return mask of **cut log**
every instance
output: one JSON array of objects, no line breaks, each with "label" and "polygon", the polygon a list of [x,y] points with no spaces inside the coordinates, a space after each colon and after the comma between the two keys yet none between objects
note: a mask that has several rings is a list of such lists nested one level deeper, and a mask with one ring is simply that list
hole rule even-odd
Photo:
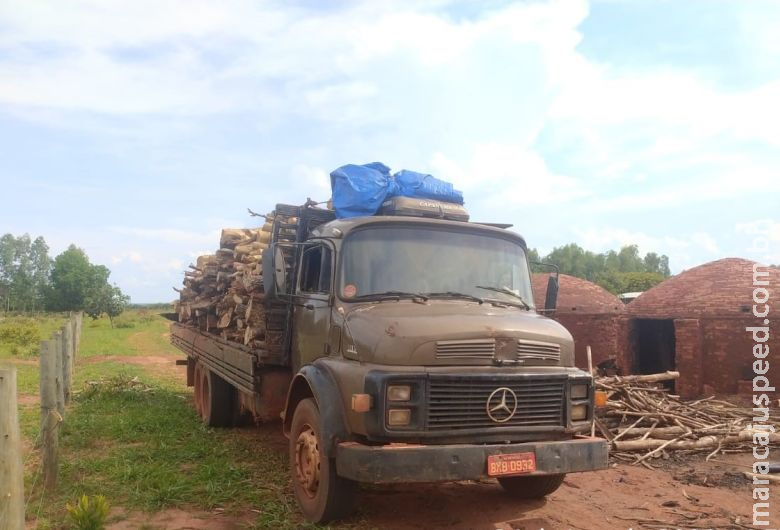
[{"label": "cut log", "polygon": [[217,327],[221,329],[229,327],[232,319],[233,313],[233,308],[231,307],[221,315],[217,324]]},{"label": "cut log", "polygon": [[687,440],[673,441],[661,439],[629,440],[622,440],[613,442],[613,447],[618,451],[637,451],[658,449],[663,446],[670,449],[694,449],[711,448],[716,447],[719,443],[719,438],[716,436],[705,436],[695,440]]},{"label": "cut log", "polygon": [[601,382],[607,385],[611,383],[651,383],[674,380],[678,379],[680,377],[680,373],[675,371],[668,371],[666,372],[657,374],[643,375],[614,376],[610,377],[601,378]]},{"label": "cut log", "polygon": [[[179,289],[179,304],[175,307],[179,321],[252,348],[270,346],[279,349],[284,345],[284,332],[274,331],[271,337],[267,337],[268,320],[279,317],[271,313],[266,313],[262,272],[263,253],[270,245],[275,221],[290,226],[281,230],[284,235],[293,236],[297,234],[297,218],[277,217],[274,212],[264,217],[264,225],[253,228],[225,228],[220,232],[219,247],[214,254],[200,255],[184,274],[183,288]],[[278,330],[281,323],[273,322],[271,327]]]}]

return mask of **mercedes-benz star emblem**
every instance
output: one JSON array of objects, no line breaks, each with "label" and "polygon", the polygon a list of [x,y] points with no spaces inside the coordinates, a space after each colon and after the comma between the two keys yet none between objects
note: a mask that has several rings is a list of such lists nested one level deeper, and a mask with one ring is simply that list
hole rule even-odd
[{"label": "mercedes-benz star emblem", "polygon": [[514,415],[518,405],[516,393],[508,387],[499,387],[490,394],[486,404],[486,410],[487,414],[491,420],[497,423],[503,423],[509,421]]}]

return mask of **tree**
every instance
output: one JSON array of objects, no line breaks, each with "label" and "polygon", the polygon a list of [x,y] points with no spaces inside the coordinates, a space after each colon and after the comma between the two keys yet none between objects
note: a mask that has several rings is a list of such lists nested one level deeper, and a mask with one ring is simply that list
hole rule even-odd
[{"label": "tree", "polygon": [[85,312],[94,319],[98,319],[101,315],[106,314],[109,318],[112,329],[114,326],[114,318],[120,315],[127,307],[131,298],[126,295],[115,285],[110,285],[106,283],[94,289],[89,292],[85,301]]},{"label": "tree", "polygon": [[110,272],[105,266],[91,264],[85,252],[74,245],[70,245],[66,250],[55,258],[51,274],[51,289],[49,297],[49,305],[51,309],[64,311],[85,309],[86,300],[90,293],[101,289],[104,285],[108,285],[108,279]]},{"label": "tree", "polygon": [[627,245],[618,250],[612,250],[602,253],[596,253],[583,249],[574,242],[560,247],[556,247],[539,261],[557,265],[562,273],[585,279],[594,282],[615,294],[646,290],[670,276],[669,261],[667,256],[651,252],[641,257],[637,245]]},{"label": "tree", "polygon": [[38,236],[33,242],[28,234],[16,237],[11,234],[5,234],[0,239],[0,297],[2,297],[2,307],[6,310],[34,310],[43,306],[45,297],[48,287],[51,262],[48,253],[48,246],[43,238]]}]

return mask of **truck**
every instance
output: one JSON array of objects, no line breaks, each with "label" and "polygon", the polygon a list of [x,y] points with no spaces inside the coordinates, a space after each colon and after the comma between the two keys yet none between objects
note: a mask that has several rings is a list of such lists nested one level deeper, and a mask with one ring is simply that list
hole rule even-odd
[{"label": "truck", "polygon": [[269,327],[275,327],[280,340],[264,348],[250,348],[191,325],[172,323],[171,342],[186,354],[187,384],[194,387],[195,405],[205,424],[227,428],[248,414],[258,421],[278,421],[289,442],[290,475],[297,504],[306,519],[317,524],[347,516],[356,501],[358,483],[406,483],[495,479],[512,496],[523,499],[544,497],[559,488],[566,474],[607,468],[608,448],[605,440],[589,436],[595,410],[592,375],[575,367],[572,334],[546,314],[555,309],[558,277],[551,274],[543,306],[534,301],[526,241],[506,225],[470,222],[463,208],[423,199],[398,198],[385,204],[379,215],[337,219],[332,211],[311,205],[277,205],[270,242],[262,255],[262,284]]}]

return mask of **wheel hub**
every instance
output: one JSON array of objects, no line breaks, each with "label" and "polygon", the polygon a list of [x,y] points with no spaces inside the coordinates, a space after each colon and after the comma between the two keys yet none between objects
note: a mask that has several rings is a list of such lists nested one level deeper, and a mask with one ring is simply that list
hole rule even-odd
[{"label": "wheel hub", "polygon": [[315,432],[310,426],[306,425],[299,434],[296,441],[295,462],[297,479],[308,496],[313,498],[316,494],[319,485],[320,469],[320,457],[317,439]]}]

